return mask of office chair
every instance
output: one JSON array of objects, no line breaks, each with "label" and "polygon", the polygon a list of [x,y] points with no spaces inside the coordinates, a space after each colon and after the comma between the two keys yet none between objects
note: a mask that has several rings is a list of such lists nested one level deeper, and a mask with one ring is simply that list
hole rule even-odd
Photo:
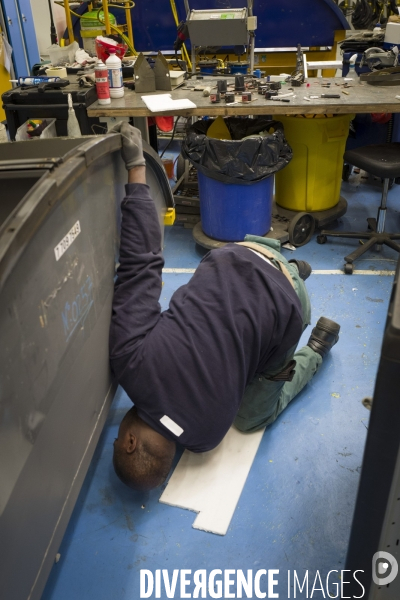
[{"label": "office chair", "polygon": [[378,250],[385,244],[400,253],[400,245],[392,241],[400,238],[400,233],[386,233],[384,229],[386,214],[386,204],[390,181],[391,179],[400,177],[400,143],[385,143],[381,144],[370,145],[347,151],[344,155],[345,163],[358,167],[379,178],[383,179],[383,190],[377,218],[367,218],[369,232],[347,232],[322,230],[317,237],[317,242],[321,244],[326,243],[328,236],[334,237],[364,239],[368,241],[350,254],[344,257],[345,262],[344,271],[347,275],[353,273],[353,262],[376,244]]}]

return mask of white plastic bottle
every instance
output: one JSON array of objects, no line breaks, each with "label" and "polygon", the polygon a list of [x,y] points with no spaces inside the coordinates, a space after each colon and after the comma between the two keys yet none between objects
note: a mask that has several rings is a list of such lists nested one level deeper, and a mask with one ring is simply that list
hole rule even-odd
[{"label": "white plastic bottle", "polygon": [[98,98],[98,103],[101,105],[105,105],[110,104],[111,100],[110,98],[110,94],[108,76],[108,71],[106,65],[99,59],[96,64],[95,70],[95,74],[96,90]]},{"label": "white plastic bottle", "polygon": [[69,137],[81,137],[81,132],[78,120],[73,106],[72,96],[69,92],[68,97],[68,104],[69,108],[68,108],[67,131]]},{"label": "white plastic bottle", "polygon": [[349,71],[347,77],[352,79],[358,77],[358,75],[355,69],[356,63],[356,62],[358,55],[356,54],[354,54],[350,57],[349,62]]},{"label": "white plastic bottle", "polygon": [[108,74],[110,93],[110,98],[119,98],[124,96],[124,91],[122,75],[122,70],[121,61],[116,54],[116,50],[112,48],[109,49],[110,55],[105,62],[105,64],[108,70]]}]

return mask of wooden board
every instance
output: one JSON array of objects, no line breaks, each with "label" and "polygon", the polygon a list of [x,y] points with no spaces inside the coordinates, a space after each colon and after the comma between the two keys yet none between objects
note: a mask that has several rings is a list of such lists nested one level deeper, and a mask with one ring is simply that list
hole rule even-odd
[{"label": "wooden board", "polygon": [[[173,114],[185,116],[221,116],[244,115],[311,114],[344,114],[382,112],[400,112],[400,101],[394,97],[400,93],[400,86],[377,87],[364,83],[360,83],[358,78],[352,82],[348,82],[353,86],[346,90],[348,95],[342,93],[343,78],[332,78],[327,81],[332,82],[330,89],[321,87],[322,78],[309,79],[309,88],[305,84],[293,89],[296,96],[290,103],[267,101],[261,96],[248,103],[228,106],[223,102],[216,104],[212,104],[209,98],[203,96],[201,91],[193,91],[182,89],[175,90],[171,92],[173,99],[182,99],[187,98],[196,104],[196,108],[177,111]],[[96,102],[89,107],[87,112],[89,117],[112,117],[133,116],[140,117],[161,115],[165,117],[165,113],[151,113],[141,99],[141,95],[127,89],[123,98],[112,100],[110,105],[101,106]],[[304,100],[304,96],[325,94],[326,93],[340,94],[340,99],[315,99],[310,101]],[[284,84],[282,88],[287,92],[288,84]],[[209,83],[204,80],[201,85]],[[215,78],[211,82],[216,84]]]}]

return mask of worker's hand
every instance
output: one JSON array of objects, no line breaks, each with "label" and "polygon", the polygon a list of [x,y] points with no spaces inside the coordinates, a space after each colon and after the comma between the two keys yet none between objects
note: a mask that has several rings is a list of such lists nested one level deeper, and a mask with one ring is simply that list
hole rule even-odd
[{"label": "worker's hand", "polygon": [[147,165],[143,154],[142,143],[142,139],[140,131],[125,121],[121,121],[108,131],[108,133],[121,133],[122,145],[121,154],[126,166],[127,170],[137,167]]}]

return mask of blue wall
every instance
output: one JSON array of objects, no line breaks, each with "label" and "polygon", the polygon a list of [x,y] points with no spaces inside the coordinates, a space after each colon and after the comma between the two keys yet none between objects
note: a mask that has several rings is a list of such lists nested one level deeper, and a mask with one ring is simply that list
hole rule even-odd
[{"label": "blue wall", "polygon": [[[349,29],[347,21],[335,3],[331,0],[254,0],[254,13],[258,19],[258,28],[256,34],[256,48],[273,47],[294,47],[299,43],[303,46],[321,46],[332,45],[334,40],[334,30]],[[142,51],[171,50],[176,36],[176,31],[169,0],[150,1],[138,1],[132,12],[132,16],[136,49]],[[240,8],[247,5],[246,0],[189,0],[190,9],[231,8]],[[176,0],[179,17],[182,21],[185,17],[184,0]],[[111,11],[116,14],[118,20],[122,23],[123,11]],[[218,45],[217,39],[214,45]]]}]

